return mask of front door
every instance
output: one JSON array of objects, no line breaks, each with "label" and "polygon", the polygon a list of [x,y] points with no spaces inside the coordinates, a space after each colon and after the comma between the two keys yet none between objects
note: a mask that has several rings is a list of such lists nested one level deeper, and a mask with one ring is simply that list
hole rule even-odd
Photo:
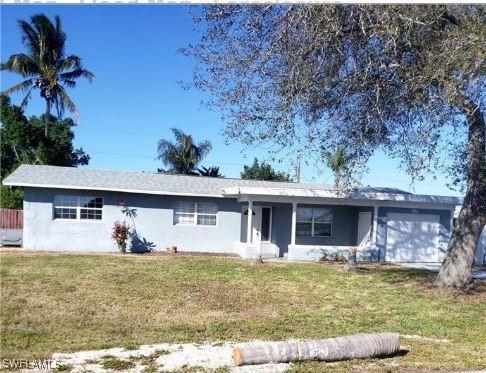
[{"label": "front door", "polygon": [[252,243],[258,246],[262,242],[271,242],[271,207],[254,206],[253,208],[254,214],[252,218]]},{"label": "front door", "polygon": [[253,210],[254,214],[252,217],[252,242],[255,246],[259,246],[261,242],[261,235],[262,207],[258,206],[253,206]]},{"label": "front door", "polygon": [[372,212],[359,212],[358,226],[357,239],[357,246],[365,246],[369,244],[371,240],[371,220]]}]

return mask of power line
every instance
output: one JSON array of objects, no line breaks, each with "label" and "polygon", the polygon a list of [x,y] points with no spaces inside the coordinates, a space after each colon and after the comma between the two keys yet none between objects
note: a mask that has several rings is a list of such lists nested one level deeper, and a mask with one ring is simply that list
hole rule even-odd
[{"label": "power line", "polygon": [[[152,156],[146,155],[137,154],[123,153],[108,152],[102,151],[91,151],[87,150],[88,153],[95,154],[100,154],[116,156],[130,157],[143,158],[155,160],[157,160],[157,158]],[[214,163],[229,165],[239,166],[243,166],[245,164],[227,162],[223,162],[215,161]],[[212,163],[211,161],[207,161],[205,162]]]},{"label": "power line", "polygon": [[[157,160],[156,157],[151,156],[147,155],[136,154],[124,153],[120,153],[100,151],[87,151],[88,153],[95,154],[100,154],[113,156],[117,156],[141,158],[148,159]],[[364,178],[375,180],[379,180],[392,182],[399,183],[407,183],[406,180],[393,179],[376,177],[372,176],[367,176]],[[206,161],[206,163],[218,163],[216,164],[235,166],[242,167],[246,165],[243,163],[226,162],[214,161]],[[301,175],[303,180],[307,182],[315,182],[315,180],[311,180],[314,178],[310,178],[301,171]],[[441,186],[433,183],[429,183],[422,181],[418,181],[421,185],[425,185],[437,187]],[[332,176],[332,174],[322,181],[326,184]]]},{"label": "power line", "polygon": [[[86,129],[92,131],[115,133],[133,135],[137,135],[145,137],[154,136],[152,137],[157,137],[161,135],[160,133],[157,134],[153,132],[148,132],[130,131],[111,129],[102,128],[98,128],[86,126],[76,126],[75,129]],[[211,141],[211,143],[218,144],[227,145],[229,145],[224,142],[218,141]]]}]

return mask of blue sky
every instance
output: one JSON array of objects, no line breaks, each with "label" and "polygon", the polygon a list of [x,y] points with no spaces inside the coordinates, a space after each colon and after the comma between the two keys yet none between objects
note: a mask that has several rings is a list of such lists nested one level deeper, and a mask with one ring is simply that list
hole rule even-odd
[{"label": "blue sky", "polygon": [[[42,12],[50,16],[59,15],[63,22],[63,27],[67,35],[67,52],[81,56],[87,68],[95,73],[96,79],[92,85],[81,79],[76,89],[70,91],[70,95],[77,105],[80,113],[78,125],[75,129],[75,145],[83,147],[92,158],[88,167],[94,168],[154,171],[161,166],[160,161],[155,160],[157,139],[170,137],[170,127],[177,127],[193,135],[198,140],[209,139],[213,144],[213,149],[202,165],[219,165],[223,174],[229,177],[238,177],[243,165],[250,163],[254,156],[265,159],[267,153],[262,149],[245,149],[240,144],[225,145],[223,137],[219,134],[224,125],[218,113],[210,111],[201,104],[204,94],[198,91],[182,89],[178,82],[182,80],[190,80],[193,70],[193,61],[177,52],[180,48],[197,40],[198,36],[186,7],[181,5],[110,6],[106,5],[1,5],[0,9],[1,15],[1,60],[5,61],[10,54],[22,51],[17,24],[17,19],[27,19],[33,14]],[[381,154],[377,154],[369,161],[370,173],[361,181],[366,185],[397,187],[418,193],[458,195],[445,186],[446,180],[441,174],[436,180],[430,179],[410,185],[410,178],[398,169],[398,163]],[[319,174],[313,167],[302,167],[302,181],[332,183],[332,176],[329,170]],[[26,111],[27,115],[40,114],[45,110],[44,103],[39,97],[34,96]],[[20,77],[1,72],[1,90],[18,82]],[[284,162],[273,166],[284,171],[291,171],[290,166]],[[20,104],[21,95],[12,95],[13,103]]]}]

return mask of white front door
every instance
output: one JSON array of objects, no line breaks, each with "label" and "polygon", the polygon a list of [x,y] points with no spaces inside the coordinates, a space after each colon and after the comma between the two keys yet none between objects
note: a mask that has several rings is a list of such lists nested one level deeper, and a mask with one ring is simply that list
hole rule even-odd
[{"label": "white front door", "polygon": [[370,244],[371,232],[371,220],[372,212],[359,212],[358,226],[357,239],[357,246],[366,246]]},{"label": "white front door", "polygon": [[262,207],[258,206],[253,206],[253,210],[254,214],[252,217],[252,242],[255,246],[259,246],[261,242],[261,225],[262,211]]},{"label": "white front door", "polygon": [[396,262],[438,262],[439,258],[438,249],[440,226],[438,215],[415,214],[389,213],[387,216],[386,258],[387,261]]}]

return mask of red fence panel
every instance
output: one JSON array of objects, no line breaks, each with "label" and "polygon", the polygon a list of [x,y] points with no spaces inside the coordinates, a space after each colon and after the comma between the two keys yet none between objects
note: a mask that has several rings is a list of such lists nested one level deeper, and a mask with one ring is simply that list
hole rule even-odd
[{"label": "red fence panel", "polygon": [[5,209],[0,209],[0,228],[9,229],[23,229],[23,210]]}]

